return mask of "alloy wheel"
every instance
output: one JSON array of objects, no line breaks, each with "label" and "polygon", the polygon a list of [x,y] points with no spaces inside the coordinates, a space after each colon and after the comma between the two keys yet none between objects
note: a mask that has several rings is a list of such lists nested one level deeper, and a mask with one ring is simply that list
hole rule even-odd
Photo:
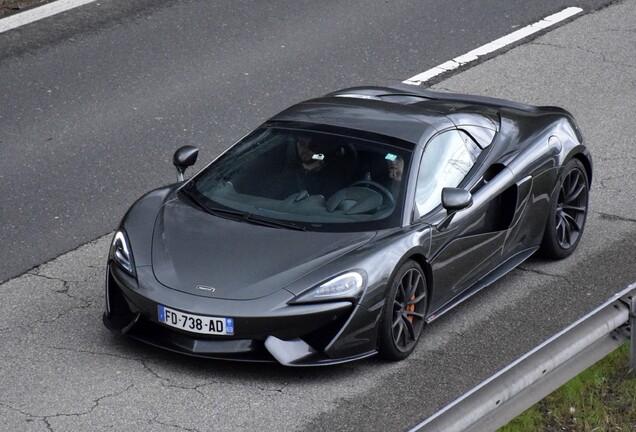
[{"label": "alloy wheel", "polygon": [[562,183],[559,193],[555,217],[556,237],[561,248],[565,249],[569,249],[576,244],[581,234],[586,217],[588,197],[588,188],[586,179],[582,172],[578,169],[573,169],[567,174]]},{"label": "alloy wheel", "polygon": [[395,346],[402,352],[410,350],[417,341],[424,325],[424,315],[426,308],[427,301],[426,284],[425,278],[419,270],[415,268],[410,268],[402,277],[398,286],[393,305],[392,333]]}]

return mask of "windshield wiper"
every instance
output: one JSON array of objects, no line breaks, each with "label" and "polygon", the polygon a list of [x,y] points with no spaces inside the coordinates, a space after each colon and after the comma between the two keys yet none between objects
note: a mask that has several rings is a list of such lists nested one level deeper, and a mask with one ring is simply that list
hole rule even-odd
[{"label": "windshield wiper", "polygon": [[204,211],[217,216],[239,221],[244,221],[258,225],[279,228],[284,228],[303,231],[307,231],[305,227],[289,222],[281,221],[264,217],[246,212],[226,208],[212,207],[206,205],[197,199],[196,196],[190,193],[183,193],[191,202]]},{"label": "windshield wiper", "polygon": [[279,228],[283,228],[297,230],[306,231],[306,228],[293,223],[272,219],[246,212],[230,209],[211,207],[206,206],[206,210],[210,213],[223,217],[228,217],[235,220],[242,221],[258,225]]},{"label": "windshield wiper", "polygon": [[247,214],[246,219],[251,222],[256,223],[260,225],[273,227],[280,228],[284,228],[302,231],[308,231],[305,227],[290,222],[267,218],[262,216],[251,214]]},{"label": "windshield wiper", "polygon": [[229,219],[241,221],[242,220],[246,220],[249,218],[250,214],[246,212],[230,209],[224,208],[212,207],[205,205],[203,205],[204,210],[209,213],[217,216],[224,217]]},{"label": "windshield wiper", "polygon": [[207,205],[202,201],[194,194],[190,192],[185,189],[182,189],[178,192],[181,194],[198,207],[202,210],[208,213],[223,217],[227,217],[234,220],[243,220],[249,217],[249,213],[231,209],[223,208],[212,207]]}]

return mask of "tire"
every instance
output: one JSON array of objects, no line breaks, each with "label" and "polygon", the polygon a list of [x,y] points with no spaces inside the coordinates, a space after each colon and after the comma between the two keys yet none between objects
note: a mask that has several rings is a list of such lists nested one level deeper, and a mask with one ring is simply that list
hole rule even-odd
[{"label": "tire", "polygon": [[409,356],[415,348],[420,337],[425,323],[424,319],[428,304],[428,290],[426,278],[419,264],[414,261],[407,261],[399,269],[391,282],[387,297],[387,301],[383,309],[380,324],[378,350],[380,357],[389,360],[401,360]]},{"label": "tire", "polygon": [[573,159],[566,164],[558,181],[558,188],[552,200],[539,253],[546,258],[557,259],[564,259],[574,252],[582,236],[588,211],[589,189],[589,180],[584,166],[579,160]]}]

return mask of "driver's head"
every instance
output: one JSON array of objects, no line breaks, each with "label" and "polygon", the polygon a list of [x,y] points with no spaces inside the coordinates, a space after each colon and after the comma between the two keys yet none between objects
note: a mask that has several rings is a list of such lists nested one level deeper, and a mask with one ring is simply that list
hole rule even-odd
[{"label": "driver's head", "polygon": [[309,163],[314,162],[313,156],[317,153],[317,145],[312,142],[312,138],[307,136],[298,136],[296,143],[296,149],[298,156],[299,160],[303,163]]}]

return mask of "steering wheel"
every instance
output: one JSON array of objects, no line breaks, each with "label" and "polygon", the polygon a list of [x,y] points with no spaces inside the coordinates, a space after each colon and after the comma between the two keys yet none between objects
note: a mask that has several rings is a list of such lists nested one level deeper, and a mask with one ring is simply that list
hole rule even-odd
[{"label": "steering wheel", "polygon": [[387,200],[391,207],[395,206],[395,200],[391,192],[385,187],[379,183],[371,180],[361,180],[353,183],[350,187],[361,186],[365,186],[373,188],[379,192],[384,197],[382,198]]}]

